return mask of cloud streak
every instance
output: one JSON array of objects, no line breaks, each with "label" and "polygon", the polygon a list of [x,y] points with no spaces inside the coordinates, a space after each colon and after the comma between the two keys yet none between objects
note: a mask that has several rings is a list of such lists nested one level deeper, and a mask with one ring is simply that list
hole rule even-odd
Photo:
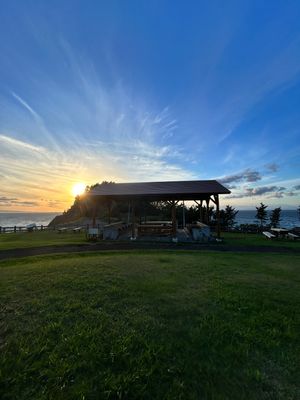
[{"label": "cloud streak", "polygon": [[268,163],[270,164],[266,164],[265,166],[268,171],[273,172],[277,172],[279,168],[278,164],[274,163]]},{"label": "cloud streak", "polygon": [[260,173],[256,171],[250,169],[246,169],[245,171],[235,174],[227,176],[224,177],[219,179],[220,182],[224,184],[228,184],[240,182],[244,181],[245,182],[254,182],[258,181],[262,179]]},{"label": "cloud streak", "polygon": [[41,153],[42,152],[46,150],[43,147],[34,145],[14,138],[9,136],[3,135],[0,134],[0,142],[1,142],[8,145],[13,147],[17,147],[18,149],[22,148],[24,150],[28,150]]},{"label": "cloud streak", "polygon": [[16,198],[10,198],[5,196],[1,196],[3,197],[0,197],[0,205],[8,207],[15,206],[19,206],[34,207],[39,205],[39,203],[35,201],[29,201],[23,200]]},{"label": "cloud streak", "polygon": [[274,186],[263,186],[252,188],[245,188],[243,192],[227,196],[227,198],[236,199],[248,197],[256,197],[260,196],[269,195],[274,198],[282,198],[286,192],[286,188],[281,186],[277,186],[273,185]]},{"label": "cloud streak", "polygon": [[41,118],[37,112],[23,99],[15,93],[13,92],[11,92],[12,96],[32,115],[35,119],[40,120],[41,120]]}]

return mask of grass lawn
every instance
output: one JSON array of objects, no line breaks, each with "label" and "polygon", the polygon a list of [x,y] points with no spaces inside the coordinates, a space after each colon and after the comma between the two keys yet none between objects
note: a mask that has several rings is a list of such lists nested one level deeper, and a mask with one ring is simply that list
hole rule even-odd
[{"label": "grass lawn", "polygon": [[300,399],[299,352],[299,311],[300,307],[299,274],[300,256],[291,254],[250,254],[183,252],[139,252],[61,255],[2,261],[0,265],[0,399],[239,399]]},{"label": "grass lawn", "polygon": [[78,233],[69,232],[63,233],[58,233],[58,231],[48,231],[23,232],[0,234],[0,250],[19,248],[35,247],[53,245],[61,245],[82,243],[86,243],[86,237],[84,232]]},{"label": "grass lawn", "polygon": [[[0,235],[0,250],[20,248],[26,248],[52,245],[59,246],[63,246],[67,244],[80,244],[78,243],[86,244],[87,242],[86,237],[84,232],[75,234],[71,232],[63,233],[59,233],[56,231],[37,231],[32,233],[24,232],[20,232]],[[262,234],[232,233],[222,233],[222,237],[225,241],[221,244],[236,246],[260,246],[287,247],[295,249],[300,249],[300,241],[294,241],[286,239],[270,240],[266,239]],[[218,246],[218,243],[212,243],[212,245]]]},{"label": "grass lawn", "polygon": [[300,240],[296,241],[289,239],[282,239],[284,238],[276,239],[271,240],[266,238],[261,234],[246,233],[232,232],[222,232],[222,237],[224,240],[224,244],[236,246],[258,246],[287,247],[295,249],[300,249]]}]

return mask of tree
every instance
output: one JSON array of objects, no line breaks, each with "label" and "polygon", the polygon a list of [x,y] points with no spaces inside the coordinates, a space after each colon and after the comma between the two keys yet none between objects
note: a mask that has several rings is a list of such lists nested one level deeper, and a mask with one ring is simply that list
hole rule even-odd
[{"label": "tree", "polygon": [[235,210],[235,208],[231,206],[227,205],[226,205],[224,213],[224,220],[225,226],[231,228],[234,226],[235,222],[235,218],[238,212],[238,210]]},{"label": "tree", "polygon": [[[228,205],[225,207],[225,211],[224,209],[221,209],[219,214],[220,222],[222,228],[231,228],[234,226],[235,222],[235,217],[238,212],[235,208]],[[215,212],[214,217],[216,221],[214,222],[217,222],[217,212],[216,214]]]},{"label": "tree", "polygon": [[297,210],[299,219],[300,221],[300,205]]},{"label": "tree", "polygon": [[277,227],[281,219],[280,217],[281,211],[281,207],[279,207],[272,210],[270,218],[271,225],[274,227]]},{"label": "tree", "polygon": [[259,207],[256,207],[257,212],[256,213],[256,220],[257,218],[260,222],[260,226],[262,227],[264,222],[267,220],[267,213],[266,209],[268,206],[263,204],[261,202]]},{"label": "tree", "polygon": [[214,214],[214,206],[209,206],[208,208],[204,206],[203,208],[202,206],[202,211],[204,219],[207,223],[211,223],[210,222]]}]

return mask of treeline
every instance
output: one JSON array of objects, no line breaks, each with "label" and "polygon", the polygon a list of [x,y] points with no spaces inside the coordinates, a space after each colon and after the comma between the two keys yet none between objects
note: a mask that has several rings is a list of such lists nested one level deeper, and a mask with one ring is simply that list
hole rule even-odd
[{"label": "treeline", "polygon": [[[275,228],[279,226],[281,219],[281,214],[282,210],[280,206],[272,210],[271,211],[269,216],[267,210],[268,206],[263,203],[260,203],[260,205],[256,207],[256,219],[258,220],[260,227],[263,227],[268,221],[270,226],[275,227]],[[298,217],[300,221],[300,205],[297,209]]]}]

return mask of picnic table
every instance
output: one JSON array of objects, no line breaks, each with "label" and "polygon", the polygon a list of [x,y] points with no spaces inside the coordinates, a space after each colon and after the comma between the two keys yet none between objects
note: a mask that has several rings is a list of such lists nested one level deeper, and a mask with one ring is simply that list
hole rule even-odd
[{"label": "picnic table", "polygon": [[288,233],[288,229],[282,228],[271,228],[271,231],[275,233],[276,237],[285,237]]},{"label": "picnic table", "polygon": [[79,234],[83,228],[84,227],[75,227],[74,229],[73,227],[73,232],[76,233],[78,232]]},{"label": "picnic table", "polygon": [[162,236],[168,236],[172,234],[172,226],[167,224],[144,224],[142,225],[138,225],[138,235],[141,236],[151,236],[155,235]]},{"label": "picnic table", "polygon": [[290,232],[288,233],[288,237],[294,240],[296,240],[300,239],[300,236],[294,233]]},{"label": "picnic table", "polygon": [[262,233],[266,238],[271,239],[276,238],[276,236],[270,232],[266,231],[263,231]]},{"label": "picnic table", "polygon": [[68,228],[67,227],[63,227],[58,229],[58,233],[60,233],[67,232]]}]

